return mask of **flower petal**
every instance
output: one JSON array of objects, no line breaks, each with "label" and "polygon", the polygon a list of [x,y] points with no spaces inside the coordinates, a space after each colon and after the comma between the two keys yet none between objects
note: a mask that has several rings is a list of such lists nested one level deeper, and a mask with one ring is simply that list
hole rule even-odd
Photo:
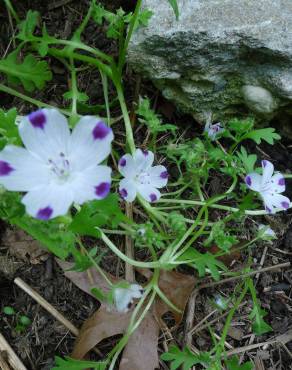
[{"label": "flower petal", "polygon": [[131,284],[129,288],[118,288],[114,289],[114,298],[117,311],[122,312],[127,312],[131,306],[134,298],[141,298],[143,294],[143,289],[140,285],[136,284]]},{"label": "flower petal", "polygon": [[70,132],[66,118],[56,109],[41,109],[23,118],[19,125],[19,133],[26,148],[35,155],[47,161],[50,158],[54,157],[60,153],[67,153],[69,140],[70,136]]},{"label": "flower petal", "polygon": [[71,189],[67,184],[64,185],[51,184],[29,192],[22,198],[22,202],[26,208],[26,212],[33,217],[43,220],[47,220],[58,216],[65,215],[68,211],[70,207],[73,202],[73,193]]},{"label": "flower petal", "polygon": [[262,184],[263,186],[271,181],[272,176],[274,171],[274,167],[272,163],[271,162],[267,160],[264,160],[260,163],[262,163],[263,174],[262,179]]},{"label": "flower petal", "polygon": [[135,182],[126,178],[124,179],[122,179],[119,184],[119,193],[124,200],[128,202],[133,202],[136,197],[137,193]]},{"label": "flower petal", "polygon": [[79,204],[83,204],[85,202],[96,199],[101,199],[105,198],[108,194],[110,190],[111,182],[111,168],[106,166],[101,165],[88,168],[78,174],[72,185],[72,188],[74,192],[74,201]]},{"label": "flower petal", "polygon": [[165,187],[168,181],[168,174],[167,170],[164,166],[160,165],[152,167],[148,170],[149,172],[151,185],[155,187],[156,188],[160,188]]},{"label": "flower petal", "polygon": [[82,170],[87,167],[101,163],[111,152],[111,143],[113,139],[113,133],[111,128],[98,118],[93,116],[83,116],[75,127],[72,133],[70,143],[69,156],[71,159],[75,170]]},{"label": "flower petal", "polygon": [[138,193],[147,201],[150,202],[154,202],[160,199],[161,195],[160,191],[153,187],[154,186],[145,185],[141,185],[139,184],[137,188]]},{"label": "flower petal", "polygon": [[119,171],[123,176],[128,178],[132,178],[136,175],[136,171],[137,171],[135,162],[133,158],[130,154],[124,154],[120,159],[118,165]]},{"label": "flower petal", "polygon": [[256,173],[249,173],[245,178],[245,182],[249,189],[259,192],[261,191],[262,180],[262,176]]},{"label": "flower petal", "polygon": [[290,206],[290,199],[280,194],[274,193],[266,192],[261,194],[265,205],[266,210],[270,213],[275,213],[277,209],[282,210],[287,210]]},{"label": "flower petal", "polygon": [[7,190],[14,191],[29,191],[49,183],[50,179],[50,171],[48,166],[42,161],[34,156],[27,150],[21,147],[11,145],[7,145],[1,153],[0,151],[0,184],[4,186]]},{"label": "flower petal", "polygon": [[277,193],[281,193],[285,191],[285,181],[284,176],[280,173],[276,173],[272,176],[271,180],[272,188],[273,192]]},{"label": "flower petal", "polygon": [[145,171],[150,168],[153,163],[154,159],[154,155],[153,152],[146,150],[137,149],[134,154],[133,157],[136,164],[136,166],[137,172],[144,171]]}]

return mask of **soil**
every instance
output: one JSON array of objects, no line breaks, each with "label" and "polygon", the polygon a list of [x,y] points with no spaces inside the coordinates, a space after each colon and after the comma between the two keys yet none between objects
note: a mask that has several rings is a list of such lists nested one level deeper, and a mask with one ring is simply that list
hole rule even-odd
[{"label": "soil", "polygon": [[[0,246],[0,313],[5,306],[12,306],[17,314],[13,316],[0,315],[0,330],[29,370],[50,370],[54,363],[54,356],[69,356],[73,348],[75,337],[25,293],[14,284],[14,279],[18,276],[38,292],[78,328],[98,307],[98,302],[75,287],[63,274],[51,256],[44,261],[40,260],[38,264],[32,264],[29,258],[25,260],[12,256],[8,247],[2,242]],[[236,315],[228,339],[227,350],[266,341],[275,336],[283,334],[292,329],[292,268],[282,270],[265,272],[255,278],[258,296],[268,314],[266,320],[272,327],[274,331],[255,339],[250,333],[248,317],[252,304],[247,299],[244,305]],[[260,268],[262,259],[264,267],[290,261],[292,264],[292,215],[290,211],[283,215],[263,217],[263,223],[270,223],[278,234],[278,239],[270,245],[264,244],[252,249],[239,257],[232,265],[233,270],[242,270],[248,258],[253,258],[253,269]],[[38,10],[46,24],[50,34],[65,37],[79,24],[88,7],[88,1],[71,0],[58,7],[59,1],[49,2],[38,0],[16,0],[12,1],[19,14],[23,17],[29,9]],[[173,105],[162,98],[157,90],[147,81],[143,81],[131,71],[127,70],[126,86],[128,107],[131,107],[138,90],[140,95],[148,95],[168,123],[184,122],[180,131],[192,136],[202,131],[200,125],[191,118],[177,111]],[[210,342],[210,333],[201,321],[215,309],[210,302],[218,294],[228,297],[234,288],[234,282],[202,290],[196,299],[194,325],[199,325],[193,338],[193,345],[203,351],[209,350]],[[275,345],[242,352],[245,359],[252,358],[257,365],[257,369],[278,370],[291,369],[292,340],[284,345]],[[35,93],[35,98],[48,102],[60,107],[65,105],[62,95],[68,88],[69,79],[62,64],[49,60],[50,65],[54,73],[54,77],[45,90]],[[291,141],[285,139],[274,146],[264,145],[249,147],[260,157],[272,159],[277,169],[287,173],[292,169]],[[79,81],[80,88],[90,96],[90,105],[103,104],[103,94],[99,74],[88,70],[83,73]],[[88,44],[95,46],[112,55],[116,55],[116,45],[105,37],[102,28],[90,22],[84,37]],[[0,4],[0,56],[12,50],[11,37],[14,32],[3,4]],[[34,107],[8,95],[0,93],[1,108],[7,109],[16,106],[20,114],[30,112]],[[110,9],[115,9],[121,6],[126,10],[132,10],[135,0],[103,0],[104,5]],[[105,259],[105,268],[118,276],[123,273],[113,256]],[[33,323],[21,333],[15,330],[19,315],[26,315]],[[184,322],[172,333],[178,345],[183,343]],[[224,323],[224,318],[220,319],[218,311],[212,318],[216,318],[213,328],[219,335]],[[98,347],[106,355],[112,342],[108,341]],[[2,236],[9,226],[1,221],[0,230]],[[165,343],[163,334],[160,341],[161,352]],[[292,185],[286,192],[292,199]],[[142,143],[144,138],[138,132],[136,136]],[[167,364],[163,364],[160,369],[168,369]],[[215,219],[219,216],[215,213],[211,216]],[[113,114],[118,117],[118,108]],[[249,232],[247,228],[246,233],[247,240]]]}]

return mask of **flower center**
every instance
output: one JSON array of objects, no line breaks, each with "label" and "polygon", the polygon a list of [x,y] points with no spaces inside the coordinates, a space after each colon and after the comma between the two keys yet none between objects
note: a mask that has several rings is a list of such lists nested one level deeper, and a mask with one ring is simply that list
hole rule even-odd
[{"label": "flower center", "polygon": [[151,181],[150,180],[150,174],[146,172],[142,172],[136,176],[136,181],[137,181],[141,184],[146,185],[150,185]]},{"label": "flower center", "polygon": [[60,180],[64,181],[69,178],[70,172],[70,165],[69,160],[68,160],[63,152],[60,152],[58,156],[52,160],[51,157],[48,161],[49,166],[52,173]]}]

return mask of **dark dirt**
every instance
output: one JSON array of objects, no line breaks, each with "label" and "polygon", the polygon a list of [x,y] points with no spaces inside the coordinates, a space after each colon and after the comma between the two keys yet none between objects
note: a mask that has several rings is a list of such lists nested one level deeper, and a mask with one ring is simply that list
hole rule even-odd
[{"label": "dark dirt", "polygon": [[[19,314],[23,314],[31,318],[32,324],[21,334],[15,332],[16,318],[0,314],[0,330],[29,370],[48,370],[52,368],[55,355],[64,356],[71,354],[74,342],[74,337],[33,300],[13,283],[14,277],[20,277],[40,294],[78,327],[98,308],[98,303],[91,297],[83,293],[64,277],[56,263],[50,259],[37,265],[18,260],[10,255],[9,249],[0,243],[0,313],[4,306],[11,306]],[[248,299],[233,320],[232,333],[227,337],[228,345],[236,348],[268,340],[273,337],[284,333],[292,328],[292,268],[284,270],[264,273],[256,277],[258,296],[268,314],[267,321],[275,331],[255,339],[251,334],[248,317],[251,305]],[[20,15],[24,15],[28,9],[39,10],[46,24],[49,32],[53,35],[65,37],[78,26],[87,9],[88,1],[72,0],[63,6],[53,7],[59,1],[47,2],[39,0],[16,0],[12,2]],[[284,215],[263,218],[263,223],[270,223],[280,237],[271,246],[259,245],[239,257],[232,265],[233,270],[242,270],[249,257],[253,259],[253,269],[259,268],[261,259],[265,256],[263,266],[269,266],[292,260],[292,220],[291,211]],[[189,117],[176,112],[172,104],[165,101],[151,84],[145,81],[139,82],[139,78],[127,70],[126,87],[127,100],[130,108],[138,86],[140,95],[148,95],[169,123],[183,122],[183,130],[188,129],[187,135],[192,136],[202,128]],[[202,290],[196,299],[195,318],[195,325],[200,324],[194,334],[193,345],[204,352],[210,345],[210,333],[201,321],[215,309],[209,302],[218,294],[228,297],[234,288],[234,282],[220,286]],[[258,363],[262,362],[263,366],[256,369],[283,370],[292,369],[291,363],[292,341],[284,346],[276,345],[267,348],[263,347],[249,351],[245,359],[251,358]],[[63,64],[49,60],[55,78],[44,91],[36,93],[34,97],[59,106],[66,105],[61,95],[68,89],[69,79]],[[271,159],[279,171],[288,172],[292,169],[291,141],[287,139],[274,146],[265,145],[250,147],[262,158]],[[88,70],[83,73],[79,81],[80,88],[90,96],[90,104],[103,104],[103,94],[99,74]],[[116,55],[116,45],[105,38],[103,29],[90,22],[84,38],[88,44],[95,46],[112,55]],[[2,57],[11,46],[10,42],[13,31],[7,17],[6,10],[1,2],[0,7],[0,53]],[[28,112],[35,107],[0,92],[0,106],[7,109],[16,105],[20,114]],[[121,6],[126,10],[132,10],[135,0],[102,0],[110,10]],[[117,275],[122,272],[115,258],[109,255],[105,260],[105,268]],[[225,320],[219,318],[221,313],[215,312],[208,321],[216,318],[213,328],[219,336]],[[183,335],[183,324],[172,333],[178,344],[182,343]],[[100,349],[106,354],[110,346],[106,343]],[[1,221],[0,231],[2,235],[7,226]],[[167,342],[162,334],[160,343],[165,346]],[[292,199],[292,187],[286,193]],[[213,219],[219,218],[219,214],[213,213]],[[118,117],[118,109],[113,115]],[[169,369],[165,364],[161,369]],[[7,272],[7,266],[12,267]]]}]

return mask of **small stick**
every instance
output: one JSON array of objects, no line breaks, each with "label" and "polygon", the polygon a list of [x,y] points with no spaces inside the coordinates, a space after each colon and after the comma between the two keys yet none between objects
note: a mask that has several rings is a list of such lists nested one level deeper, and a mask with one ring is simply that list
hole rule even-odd
[{"label": "small stick", "polygon": [[71,2],[73,0],[60,0],[48,5],[48,10],[53,10],[57,8],[65,5]]},{"label": "small stick", "polygon": [[76,336],[78,336],[79,332],[79,330],[67,319],[61,314],[49,303],[39,294],[34,290],[20,278],[15,278],[14,283],[29,295],[39,304],[61,323],[72,333]]},{"label": "small stick", "polygon": [[[0,332],[0,366],[2,370],[10,370],[9,364],[12,368],[16,370],[27,370],[23,363],[21,361],[11,347],[2,334]],[[6,360],[2,354],[2,351],[7,354],[7,362]],[[7,363],[8,360],[9,366]],[[6,364],[6,369],[5,367]]]},{"label": "small stick", "polygon": [[190,297],[187,307],[186,317],[184,329],[184,337],[183,344],[189,347],[191,346],[192,342],[192,335],[191,330],[193,326],[194,320],[195,307],[196,303],[196,299],[198,294],[198,290],[193,290],[193,291]]},{"label": "small stick", "polygon": [[272,266],[271,266],[264,268],[258,269],[254,271],[240,275],[228,278],[215,282],[214,282],[203,284],[196,289],[199,290],[207,288],[212,287],[236,280],[255,275],[268,271],[285,268],[290,266],[291,265],[290,262],[286,262],[286,263],[279,264]]},{"label": "small stick", "polygon": [[11,369],[5,359],[4,355],[6,355],[6,352],[7,351],[3,351],[1,352],[0,350],[0,368],[3,370],[11,370]]}]

